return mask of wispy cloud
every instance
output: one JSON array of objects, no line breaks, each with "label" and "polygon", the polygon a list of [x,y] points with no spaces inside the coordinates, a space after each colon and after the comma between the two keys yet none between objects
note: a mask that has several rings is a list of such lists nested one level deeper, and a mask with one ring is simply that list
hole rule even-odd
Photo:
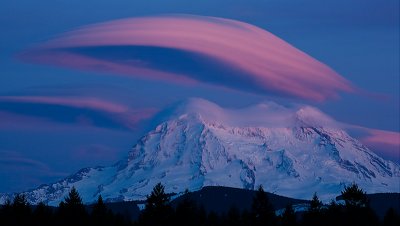
[{"label": "wispy cloud", "polygon": [[20,167],[35,168],[36,170],[50,172],[50,170],[48,166],[42,162],[27,158],[16,152],[8,151],[0,151],[0,165],[9,165],[13,167]]},{"label": "wispy cloud", "polygon": [[39,185],[49,181],[59,179],[68,175],[68,173],[56,171],[43,162],[30,158],[18,152],[5,150],[0,150],[0,175],[3,182],[0,187],[0,191],[10,191],[11,188],[14,191],[21,191],[27,188],[32,188]]},{"label": "wispy cloud", "polygon": [[378,149],[380,153],[391,158],[400,162],[400,134],[399,132],[389,131],[374,129],[364,128],[364,129],[367,133],[367,135],[360,138],[361,141],[369,147],[373,149]]},{"label": "wispy cloud", "polygon": [[65,97],[43,96],[0,96],[1,115],[0,122],[0,127],[11,127],[26,126],[25,123],[30,124],[39,124],[44,125],[51,122],[89,126],[117,129],[133,129],[140,121],[151,117],[157,111],[154,109],[134,109],[124,105],[96,98],[80,97]]},{"label": "wispy cloud", "polygon": [[166,80],[185,84],[199,82],[265,95],[271,94],[287,96],[310,100],[320,101],[337,97],[340,91],[351,92],[356,90],[349,82],[327,66],[267,31],[246,23],[227,19],[208,17],[181,15],[135,18],[113,21],[84,27],[68,33],[35,48],[31,49],[20,55],[22,59],[31,62],[55,65],[78,69],[122,74],[145,78]]},{"label": "wispy cloud", "polygon": [[87,98],[83,97],[79,98],[75,97],[64,97],[42,96],[0,96],[0,102],[9,102],[32,103],[38,103],[38,104],[42,103],[55,105],[75,107],[78,108],[84,108],[96,110],[113,113],[120,113],[128,111],[127,107],[117,104],[110,102],[105,101],[94,98]]}]

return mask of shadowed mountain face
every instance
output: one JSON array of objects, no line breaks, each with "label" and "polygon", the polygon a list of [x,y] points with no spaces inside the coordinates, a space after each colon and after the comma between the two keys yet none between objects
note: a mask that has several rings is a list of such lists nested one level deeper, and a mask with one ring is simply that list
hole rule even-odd
[{"label": "shadowed mountain face", "polygon": [[[85,203],[94,202],[100,193],[106,201],[124,201],[145,199],[157,182],[164,184],[167,192],[179,194],[186,189],[195,191],[207,186],[225,186],[253,190],[262,184],[266,191],[285,196],[301,199],[309,199],[315,191],[323,200],[328,201],[338,195],[345,185],[355,182],[368,193],[399,191],[400,167],[394,163],[381,158],[337,126],[333,119],[312,107],[301,107],[297,109],[290,109],[271,103],[238,110],[224,109],[210,102],[199,99],[191,99],[164,112],[158,119],[162,119],[159,124],[140,139],[133,148],[127,159],[109,167],[86,168],[63,180],[25,193],[31,203],[46,202],[52,205],[57,205],[64,198],[71,187],[75,186],[80,192]],[[4,201],[7,196],[2,196],[0,201]]]}]

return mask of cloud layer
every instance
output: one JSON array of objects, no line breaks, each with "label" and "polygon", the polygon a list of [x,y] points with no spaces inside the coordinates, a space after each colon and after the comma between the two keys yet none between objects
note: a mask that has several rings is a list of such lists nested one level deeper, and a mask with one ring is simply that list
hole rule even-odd
[{"label": "cloud layer", "polygon": [[360,139],[362,143],[366,144],[369,147],[375,150],[377,150],[385,157],[389,157],[399,163],[400,161],[400,134],[399,132],[379,130],[375,129],[371,129],[365,128],[365,131],[369,134]]},{"label": "cloud layer", "polygon": [[14,151],[8,151],[0,149],[0,176],[4,183],[0,184],[0,191],[7,191],[12,188],[13,192],[22,191],[37,185],[41,184],[45,181],[54,180],[64,177],[68,175],[68,173],[62,172],[58,172],[53,169],[46,164],[42,162],[28,157],[18,152]]},{"label": "cloud layer", "polygon": [[135,128],[141,120],[149,118],[157,111],[153,109],[132,109],[124,105],[100,99],[87,97],[68,97],[46,96],[0,96],[0,127],[27,126],[24,124],[37,124],[42,126],[48,122],[47,126],[54,127],[49,125],[53,122],[57,123],[72,124],[105,128],[114,129],[131,130]]},{"label": "cloud layer", "polygon": [[30,62],[62,66],[75,69],[114,73],[158,80],[166,80],[185,84],[200,82],[263,95],[272,94],[294,97],[302,99],[320,101],[337,97],[339,92],[353,92],[354,89],[350,83],[327,66],[267,31],[246,23],[233,20],[210,17],[175,15],[165,16],[134,18],[114,21],[87,26],[64,34],[59,37],[25,52],[19,57]]}]

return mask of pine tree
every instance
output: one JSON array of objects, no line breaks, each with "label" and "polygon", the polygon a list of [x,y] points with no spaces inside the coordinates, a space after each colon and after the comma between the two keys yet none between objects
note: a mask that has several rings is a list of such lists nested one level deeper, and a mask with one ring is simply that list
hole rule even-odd
[{"label": "pine tree", "polygon": [[11,222],[13,222],[12,215],[12,205],[10,199],[7,198],[3,206],[1,207],[0,205],[0,217],[1,221],[0,225],[11,225]]},{"label": "pine tree", "polygon": [[314,213],[318,213],[320,212],[322,207],[322,203],[319,199],[316,192],[315,194],[314,192],[312,199],[310,203],[310,206],[308,211]]},{"label": "pine tree", "polygon": [[383,222],[383,226],[396,226],[400,225],[400,218],[399,213],[398,215],[392,207],[390,208],[389,208],[384,217]]},{"label": "pine tree", "polygon": [[272,206],[269,202],[269,200],[266,193],[261,185],[260,185],[253,200],[252,207],[252,218],[255,226],[268,224],[269,225],[275,225],[276,223],[276,216],[274,210]]},{"label": "pine tree", "polygon": [[17,194],[14,198],[12,205],[13,211],[19,214],[24,215],[29,214],[30,212],[30,208],[25,195],[21,194]]},{"label": "pine tree", "polygon": [[75,187],[74,188],[73,186],[68,195],[64,200],[66,208],[82,208],[83,206],[82,200],[78,192]]},{"label": "pine tree", "polygon": [[358,207],[367,207],[368,205],[368,200],[365,192],[360,188],[359,188],[357,184],[354,183],[349,186],[346,186],[342,192],[341,191],[342,197],[345,202],[346,207],[351,207],[349,208]]},{"label": "pine tree", "polygon": [[182,226],[191,225],[196,226],[194,225],[199,225],[199,218],[197,205],[195,203],[189,196],[189,191],[185,191],[185,193],[183,196],[183,200],[179,202],[176,208],[174,221],[175,220],[177,226]]},{"label": "pine tree", "polygon": [[322,203],[319,199],[317,195],[317,193],[314,193],[308,209],[304,214],[303,217],[303,221],[304,225],[313,226],[315,226],[320,225],[320,224],[322,220]]},{"label": "pine tree", "polygon": [[[328,207],[323,216],[324,216],[324,225],[330,226],[345,225],[345,221],[343,215],[343,207],[344,206],[340,205],[333,200],[331,200],[331,201],[328,206]],[[322,225],[319,223],[315,224],[313,225]],[[320,219],[314,219],[314,223],[315,221]]]},{"label": "pine tree", "polygon": [[292,206],[291,204],[288,204],[285,209],[285,211],[282,216],[282,226],[295,226],[297,224],[296,220],[296,216]]},{"label": "pine tree", "polygon": [[17,224],[15,225],[27,225],[29,221],[30,223],[31,213],[31,209],[28,203],[25,195],[21,194],[17,194],[14,198],[11,206],[12,214],[13,221]]},{"label": "pine tree", "polygon": [[102,197],[100,194],[96,203],[93,207],[92,215],[99,217],[104,216],[107,214],[107,208],[103,201]]},{"label": "pine tree", "polygon": [[49,206],[48,206],[42,202],[40,202],[36,207],[33,213],[34,221],[34,225],[41,226],[43,226],[52,225],[53,215],[53,213]]},{"label": "pine tree", "polygon": [[147,209],[162,209],[169,205],[170,199],[170,198],[165,192],[165,188],[161,183],[157,183],[159,184],[156,184],[151,193],[150,196],[147,197],[146,208]]},{"label": "pine tree", "polygon": [[378,218],[371,208],[369,206],[369,202],[365,192],[360,188],[359,188],[357,184],[353,183],[353,184],[349,186],[344,188],[342,192],[342,197],[345,202],[344,214],[345,222],[349,225],[362,225],[366,226],[371,225],[371,226],[379,224]]},{"label": "pine tree", "polygon": [[72,187],[67,197],[65,197],[64,201],[60,203],[59,214],[61,218],[66,225],[85,225],[87,222],[87,214],[81,198],[78,192],[75,187]]},{"label": "pine tree", "polygon": [[153,189],[151,193],[147,198],[145,208],[140,217],[140,222],[144,225],[155,225],[153,226],[162,225],[169,225],[171,221],[173,211],[170,205],[170,199],[169,195],[165,193],[164,186],[159,182]]},{"label": "pine tree", "polygon": [[96,225],[100,226],[105,225],[109,225],[113,216],[112,216],[111,212],[109,212],[105,204],[104,203],[101,195],[100,194],[96,203],[93,207],[92,213],[91,218],[92,216],[92,222]]}]

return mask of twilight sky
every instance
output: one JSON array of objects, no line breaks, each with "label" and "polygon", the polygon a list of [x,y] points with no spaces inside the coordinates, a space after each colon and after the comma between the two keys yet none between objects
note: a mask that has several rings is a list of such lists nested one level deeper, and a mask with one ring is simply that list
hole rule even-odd
[{"label": "twilight sky", "polygon": [[190,97],[201,97],[228,108],[243,107],[272,100],[280,104],[304,104],[316,107],[345,125],[348,131],[380,155],[400,163],[399,56],[399,2],[395,0],[323,0],[259,0],[249,1],[229,0],[205,1],[161,0],[85,0],[44,0],[40,1],[22,0],[18,1],[4,0],[0,9],[0,152],[0,192],[21,191],[60,179],[84,167],[111,164],[123,158],[147,128],[146,123],[155,113],[171,103]]}]

